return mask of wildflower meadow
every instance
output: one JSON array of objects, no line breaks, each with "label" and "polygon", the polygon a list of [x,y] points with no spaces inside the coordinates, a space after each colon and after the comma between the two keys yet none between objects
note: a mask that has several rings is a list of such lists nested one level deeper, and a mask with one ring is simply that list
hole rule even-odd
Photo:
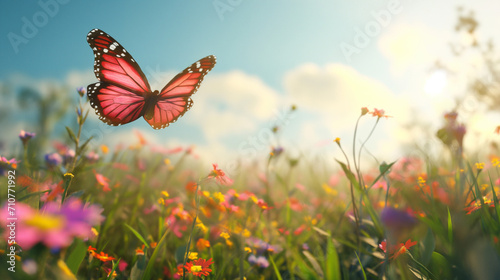
[{"label": "wildflower meadow", "polygon": [[[386,108],[376,107],[369,102],[355,110],[356,119],[339,116],[328,120],[349,126],[349,137],[332,137],[320,145],[335,148],[335,153],[318,156],[316,148],[300,149],[285,141],[283,131],[295,129],[284,121],[263,120],[272,124],[266,132],[272,141],[257,142],[264,152],[238,156],[232,164],[200,156],[208,146],[195,146],[196,133],[188,134],[190,141],[157,143],[149,135],[178,126],[190,126],[188,121],[181,123],[187,110],[198,112],[207,107],[195,103],[198,95],[210,95],[202,91],[211,78],[226,86],[240,87],[245,76],[239,72],[230,73],[233,83],[225,82],[227,76],[208,72],[220,66],[224,70],[226,55],[206,53],[162,84],[164,89],[153,91],[142,69],[123,46],[102,30],[93,27],[86,37],[87,64],[93,66],[92,83],[58,89],[37,99],[26,89],[20,91],[19,103],[35,100],[40,113],[36,119],[25,118],[14,132],[16,141],[0,149],[0,279],[90,279],[146,279],[279,279],[406,279],[500,279],[500,149],[498,145],[500,127],[480,133],[464,120],[471,116],[460,101],[431,121],[439,128],[419,124],[426,133],[418,135],[429,141],[416,143],[402,152],[392,162],[382,151],[370,149],[374,136],[385,124],[397,121],[400,115]],[[477,110],[498,111],[498,79],[482,80],[478,78],[467,90],[477,93]],[[213,1],[219,19],[229,21],[251,3],[243,1]],[[282,101],[281,120],[298,119],[306,102]],[[474,41],[466,49],[482,48],[491,75],[496,77],[493,45]],[[461,16],[458,24],[471,38],[475,33],[474,17]],[[208,110],[201,114],[208,119],[208,129],[238,129],[223,126],[223,117],[212,119]],[[141,122],[152,134],[133,129],[118,137],[116,126],[131,126]],[[314,91],[330,83],[323,75],[316,88],[306,89],[314,97]],[[389,20],[400,13],[399,6],[389,5]],[[257,111],[264,103],[253,104],[245,100],[240,103]],[[479,139],[472,150],[465,143],[469,136]],[[0,86],[1,96],[13,93],[14,89]],[[15,46],[20,53],[27,44],[20,40]],[[347,48],[343,48],[363,60],[364,55]],[[397,135],[386,133],[383,140],[388,142]],[[59,19],[49,14],[47,25]],[[73,3],[66,3],[57,9],[69,9]],[[139,36],[129,45],[147,40]],[[253,76],[247,80],[260,85],[259,80]],[[308,76],[317,69],[308,65]],[[421,116],[416,114],[412,119],[416,124]],[[105,131],[99,131],[97,124],[105,126]],[[317,98],[317,108],[325,105]],[[311,120],[311,131],[318,127]],[[267,117],[255,114],[261,120]]]}]

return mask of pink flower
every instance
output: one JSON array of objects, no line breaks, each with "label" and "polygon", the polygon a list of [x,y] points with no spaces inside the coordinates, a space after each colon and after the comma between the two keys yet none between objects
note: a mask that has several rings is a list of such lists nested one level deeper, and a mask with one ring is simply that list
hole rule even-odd
[{"label": "pink flower", "polygon": [[109,183],[110,179],[106,177],[99,173],[97,173],[94,169],[94,172],[97,183],[103,187],[103,191],[106,192],[111,191],[111,189],[109,187]]},{"label": "pink flower", "polygon": [[[73,241],[74,237],[89,238],[92,234],[91,229],[93,225],[99,224],[105,218],[100,214],[103,209],[94,205],[85,206],[81,201],[75,198],[69,198],[61,207],[59,203],[53,202],[48,202],[38,211],[23,203],[17,203],[14,212],[6,204],[0,211],[0,217],[5,221],[13,217],[18,218],[15,221],[16,242],[26,251],[38,243],[42,243],[50,248],[61,248],[68,247]],[[12,229],[9,226],[11,222],[4,223],[6,241]]]},{"label": "pink flower", "polygon": [[213,165],[213,169],[209,175],[208,174],[208,178],[215,178],[221,185],[225,185],[228,186],[233,184],[233,180],[232,180],[228,177],[225,174],[221,169],[218,169],[218,165],[216,164],[211,164]]}]

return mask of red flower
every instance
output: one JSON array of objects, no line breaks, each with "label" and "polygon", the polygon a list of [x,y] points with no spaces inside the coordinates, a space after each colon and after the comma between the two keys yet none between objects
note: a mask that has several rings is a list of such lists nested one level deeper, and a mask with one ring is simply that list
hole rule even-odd
[{"label": "red flower", "polygon": [[[389,248],[389,254],[393,254],[388,258],[390,259],[394,259],[398,257],[400,255],[404,253],[408,250],[413,246],[417,244],[417,241],[411,241],[411,239],[408,239],[405,243],[401,243],[398,245],[393,246],[392,248]],[[384,240],[379,244],[379,248],[385,252],[383,253],[386,253],[387,247],[386,241]]]},{"label": "red flower", "polygon": [[213,169],[209,175],[208,174],[208,178],[215,178],[220,184],[225,185],[232,185],[233,181],[228,177],[225,174],[221,169],[218,169],[218,165],[217,164],[213,164]]},{"label": "red flower", "polygon": [[187,271],[187,273],[191,273],[196,276],[203,276],[201,275],[208,276],[212,271],[213,270],[208,267],[212,264],[213,264],[211,257],[209,260],[199,259],[186,263],[185,267]]},{"label": "red flower", "polygon": [[107,254],[103,252],[99,253],[101,254],[94,254],[94,258],[95,257],[100,260],[100,261],[105,262],[112,260],[115,260],[115,258],[110,256]]}]

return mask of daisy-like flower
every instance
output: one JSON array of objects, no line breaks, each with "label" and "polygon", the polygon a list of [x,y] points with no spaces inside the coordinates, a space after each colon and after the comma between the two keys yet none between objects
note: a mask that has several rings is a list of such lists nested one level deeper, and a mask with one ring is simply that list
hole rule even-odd
[{"label": "daisy-like flower", "polygon": [[255,255],[251,254],[248,259],[248,262],[252,265],[262,268],[267,268],[269,265],[269,261],[263,256],[256,257]]},{"label": "daisy-like flower", "polygon": [[373,116],[378,118],[379,119],[383,117],[388,118],[391,116],[385,115],[385,111],[383,109],[379,109],[373,108],[375,109],[371,112],[368,112]]},{"label": "daisy-like flower", "polygon": [[[394,259],[403,254],[413,246],[417,244],[417,241],[411,241],[411,239],[408,239],[404,244],[402,243],[396,245],[391,248],[389,248],[389,254],[391,254],[392,255],[388,258],[390,259]],[[385,240],[379,244],[379,248],[386,253],[387,253],[387,244]]]},{"label": "daisy-like flower", "polygon": [[107,254],[103,252],[102,252],[98,254],[94,254],[94,257],[98,259],[103,262],[112,261],[110,260],[115,260],[115,258],[110,256]]},{"label": "daisy-like flower", "polygon": [[212,270],[213,269],[209,268],[212,263],[213,265],[213,262],[211,258],[209,260],[199,259],[189,262],[184,266],[187,271],[187,273],[191,273],[196,276],[208,276]]},{"label": "daisy-like flower", "polygon": [[45,158],[45,161],[48,167],[51,168],[61,164],[63,162],[63,158],[57,153],[53,153],[51,154],[46,154],[44,158]]},{"label": "daisy-like flower", "polygon": [[[48,202],[38,211],[23,203],[16,204],[16,208],[15,217],[17,217],[16,232],[16,242],[26,251],[38,243],[42,243],[50,248],[64,248],[70,245],[75,237],[88,238],[92,235],[91,227],[98,224],[105,218],[99,214],[104,210],[95,205],[85,205],[79,200],[75,198],[69,198],[62,206],[58,203],[54,202]],[[12,217],[12,212],[8,210],[7,204],[0,211],[0,217],[6,221],[8,217]],[[6,238],[10,231],[5,229],[4,233]]]},{"label": "daisy-like flower", "polygon": [[208,178],[215,178],[220,184],[228,186],[233,184],[233,180],[232,180],[227,176],[225,174],[221,169],[218,169],[218,165],[216,164],[211,164],[213,165],[213,169],[209,175],[208,174]]}]

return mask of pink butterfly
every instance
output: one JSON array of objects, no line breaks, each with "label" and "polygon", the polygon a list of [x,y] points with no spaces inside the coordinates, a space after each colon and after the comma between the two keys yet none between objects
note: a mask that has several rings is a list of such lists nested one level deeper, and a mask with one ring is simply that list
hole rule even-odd
[{"label": "pink butterfly", "polygon": [[216,62],[216,57],[211,55],[201,59],[175,76],[161,91],[152,91],[148,81],[139,66],[130,54],[115,40],[109,35],[98,29],[92,29],[87,36],[87,40],[94,53],[95,60],[94,65],[94,71],[99,82],[89,85],[87,90],[90,103],[101,120],[109,125],[117,126],[131,122],[142,117],[155,129],[164,128],[175,121],[191,108],[193,102],[190,97],[196,92],[204,77],[214,66]]}]

